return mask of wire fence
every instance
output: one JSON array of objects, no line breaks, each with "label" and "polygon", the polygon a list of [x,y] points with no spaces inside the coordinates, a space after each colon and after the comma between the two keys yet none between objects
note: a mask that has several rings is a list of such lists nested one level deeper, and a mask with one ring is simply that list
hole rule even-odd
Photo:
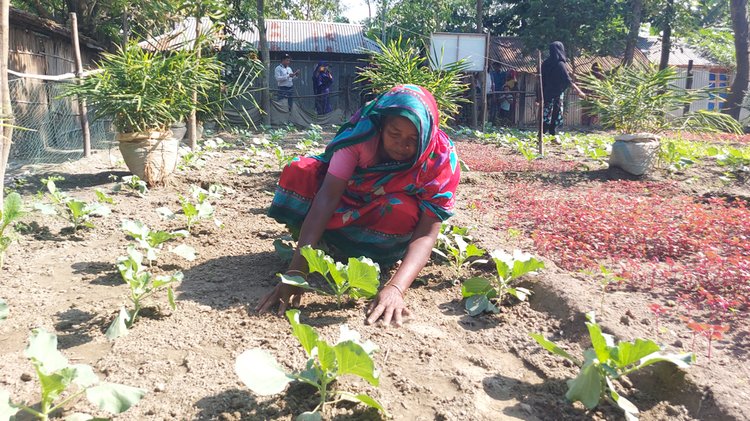
[{"label": "wire fence", "polygon": [[[77,104],[70,98],[62,98],[64,84],[71,82],[39,80],[28,78],[15,78],[8,83],[17,128],[13,133],[13,143],[10,150],[9,166],[11,171],[27,164],[39,164],[56,163],[80,159],[83,155],[83,138]],[[111,128],[111,121],[105,120],[90,121],[91,143],[93,149],[109,149],[114,141],[114,134]],[[89,109],[89,116],[93,115]]]}]

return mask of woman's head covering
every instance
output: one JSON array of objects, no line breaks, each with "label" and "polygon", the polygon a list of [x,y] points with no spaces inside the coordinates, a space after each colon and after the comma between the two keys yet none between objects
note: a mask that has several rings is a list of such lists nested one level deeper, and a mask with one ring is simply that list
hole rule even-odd
[{"label": "woman's head covering", "polygon": [[558,62],[557,61],[567,62],[567,57],[566,57],[564,45],[559,41],[554,41],[549,46],[549,55],[547,60]]},{"label": "woman's head covering", "polygon": [[319,61],[316,65],[314,69],[312,77],[313,81],[317,81],[317,79],[320,73],[320,67],[323,66],[327,66],[327,61]]},{"label": "woman's head covering", "polygon": [[[342,126],[323,154],[316,158],[327,163],[337,150],[379,137],[385,117],[394,115],[408,118],[417,128],[419,142],[417,154],[411,162],[387,162],[363,169],[357,169],[363,177],[373,176],[377,178],[400,179],[411,180],[403,186],[406,191],[412,191],[420,196],[424,206],[443,219],[450,216],[454,201],[454,193],[460,177],[457,157],[453,143],[443,131],[439,129],[440,117],[436,101],[430,92],[418,85],[399,85],[382,94],[359,110],[348,122]],[[433,196],[421,197],[429,194]]]}]

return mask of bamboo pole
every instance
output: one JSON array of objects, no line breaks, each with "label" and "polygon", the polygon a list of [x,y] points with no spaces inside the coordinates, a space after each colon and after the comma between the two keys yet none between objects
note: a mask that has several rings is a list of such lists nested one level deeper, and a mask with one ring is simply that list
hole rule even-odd
[{"label": "bamboo pole", "polygon": [[537,74],[538,76],[538,84],[540,95],[537,112],[538,116],[538,153],[540,156],[544,156],[543,133],[543,121],[544,99],[543,82],[542,77],[541,66],[542,62],[541,57],[541,51],[538,50]]},{"label": "bamboo pole", "polygon": [[[82,130],[83,138],[83,154],[85,158],[90,157],[91,153],[91,137],[86,102],[80,95],[78,98],[79,114],[79,118]],[[73,46],[76,69],[76,78],[78,78],[78,83],[80,83],[83,73],[83,69],[77,23],[77,16],[75,12],[70,13]]]}]

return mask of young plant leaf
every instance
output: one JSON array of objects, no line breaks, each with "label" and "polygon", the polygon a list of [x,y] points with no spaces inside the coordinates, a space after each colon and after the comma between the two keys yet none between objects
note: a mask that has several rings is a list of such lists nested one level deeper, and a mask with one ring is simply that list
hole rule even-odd
[{"label": "young plant leaf", "polygon": [[622,342],[618,343],[617,347],[613,349],[612,358],[618,368],[624,368],[639,361],[644,358],[661,350],[660,346],[651,340],[645,340],[640,338],[632,342]]},{"label": "young plant leaf", "polygon": [[176,309],[176,305],[174,293],[173,289],[170,287],[168,287],[167,292],[168,298],[168,302],[170,307],[173,311]]},{"label": "young plant leaf", "polygon": [[382,412],[386,418],[390,417],[387,410],[377,401],[373,398],[366,394],[354,394],[347,392],[338,392],[341,398],[354,402],[359,402],[376,409]]},{"label": "young plant leaf", "polygon": [[614,385],[608,376],[606,380],[610,395],[613,400],[624,412],[628,421],[633,420],[637,421],[638,419],[636,415],[640,412],[637,407],[624,397],[619,394],[615,389]]},{"label": "young plant leaf", "polygon": [[173,248],[169,248],[170,252],[185,259],[189,261],[194,261],[196,258],[196,252],[194,248],[185,244],[181,244]]},{"label": "young plant leaf", "polygon": [[298,415],[295,419],[295,421],[322,421],[322,416],[320,412],[316,411],[314,412],[304,412]]},{"label": "young plant leaf", "polygon": [[29,343],[24,353],[25,356],[33,361],[35,365],[39,365],[42,373],[51,374],[64,368],[68,367],[68,360],[57,348],[57,339],[56,335],[52,334],[41,328],[33,329],[29,339]]},{"label": "young plant leaf", "polygon": [[360,257],[359,259],[349,258],[346,270],[349,286],[360,291],[361,295],[367,298],[371,298],[377,295],[378,288],[380,284],[379,279],[379,266],[370,259],[365,257]]},{"label": "young plant leaf", "polygon": [[71,366],[75,371],[73,382],[79,386],[84,388],[92,386],[99,383],[99,377],[94,373],[92,368],[88,365],[82,364],[78,364]]},{"label": "young plant leaf", "polygon": [[235,372],[243,383],[255,393],[264,396],[276,394],[282,392],[286,387],[294,378],[286,374],[272,355],[270,355],[267,351],[259,349],[252,349],[244,352],[237,357],[235,367]]},{"label": "young plant leaf", "polygon": [[610,347],[614,347],[614,341],[611,335],[607,335],[603,334],[599,325],[594,323],[586,323],[593,348],[600,363],[607,363],[610,359]]},{"label": "young plant leaf", "polygon": [[572,356],[553,342],[549,341],[540,334],[534,333],[530,333],[530,336],[545,349],[555,354],[563,357],[569,360],[575,364],[580,367],[582,364],[579,360]]},{"label": "young plant leaf", "polygon": [[301,255],[306,259],[310,273],[318,272],[325,277],[329,272],[329,262],[334,263],[322,250],[316,250],[309,246],[305,246],[300,249]]},{"label": "young plant leaf", "polygon": [[338,375],[351,374],[359,376],[374,386],[378,386],[379,382],[379,377],[372,360],[368,353],[359,345],[350,340],[336,344],[333,348],[338,366]]},{"label": "young plant leaf", "polygon": [[642,359],[636,369],[640,369],[649,365],[660,362],[670,362],[681,368],[687,368],[696,361],[696,357],[694,353],[672,354],[661,354],[660,352],[656,352]]},{"label": "young plant leaf", "polygon": [[576,378],[567,381],[568,387],[566,397],[570,402],[581,401],[586,408],[591,409],[595,408],[598,404],[601,396],[603,383],[601,374],[594,362],[596,355],[593,350],[590,349],[585,352],[585,361],[579,373]]},{"label": "young plant leaf", "polygon": [[3,389],[0,389],[0,420],[11,420],[14,415],[19,411],[19,408],[11,403],[10,398],[10,393]]},{"label": "young plant leaf", "polygon": [[299,319],[300,311],[298,310],[287,310],[286,315],[292,326],[293,334],[299,341],[306,353],[310,356],[318,341],[318,335],[312,327],[308,325],[300,323]]},{"label": "young plant leaf", "polygon": [[273,245],[276,252],[282,260],[283,262],[287,263],[291,261],[294,254],[294,248],[283,241],[279,239],[273,240]]},{"label": "young plant leaf", "polygon": [[127,326],[130,321],[130,316],[127,310],[123,306],[119,312],[117,316],[113,321],[109,327],[106,332],[106,336],[109,340],[113,340],[119,337],[126,335],[128,332]]},{"label": "young plant leaf", "polygon": [[[486,295],[474,295],[467,298],[465,304],[465,308],[469,315],[473,317],[478,315],[486,311],[490,311],[490,302]],[[498,310],[495,306],[494,309]],[[495,313],[498,311],[494,311]]]},{"label": "young plant leaf", "polygon": [[9,309],[7,304],[4,300],[0,299],[0,321],[7,319],[9,313]]},{"label": "young plant leaf", "polygon": [[[461,288],[462,294],[464,298],[470,297],[476,295],[485,295],[489,296],[494,291],[494,287],[490,281],[484,278],[478,277],[474,277],[464,281]],[[490,296],[489,298],[494,298],[494,296]]]},{"label": "young plant leaf", "polygon": [[102,410],[115,414],[119,414],[127,410],[132,406],[139,402],[146,393],[146,391],[142,389],[125,385],[104,382],[96,386],[86,389],[86,396],[88,400]]}]

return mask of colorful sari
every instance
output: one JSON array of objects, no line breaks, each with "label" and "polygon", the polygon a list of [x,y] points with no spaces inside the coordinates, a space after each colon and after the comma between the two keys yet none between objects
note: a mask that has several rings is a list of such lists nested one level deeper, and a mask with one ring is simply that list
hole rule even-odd
[{"label": "colorful sari", "polygon": [[366,168],[357,168],[323,234],[323,240],[348,256],[366,256],[388,266],[403,257],[420,217],[426,215],[444,220],[452,216],[456,189],[461,175],[453,143],[439,127],[439,113],[433,96],[423,88],[413,85],[400,85],[381,95],[361,109],[343,126],[321,155],[297,158],[283,170],[268,215],[295,231],[300,229],[327,172],[328,164],[336,151],[380,136],[380,127],[385,116],[396,115],[408,118],[417,128],[419,142],[417,154],[411,162],[387,162]]}]

